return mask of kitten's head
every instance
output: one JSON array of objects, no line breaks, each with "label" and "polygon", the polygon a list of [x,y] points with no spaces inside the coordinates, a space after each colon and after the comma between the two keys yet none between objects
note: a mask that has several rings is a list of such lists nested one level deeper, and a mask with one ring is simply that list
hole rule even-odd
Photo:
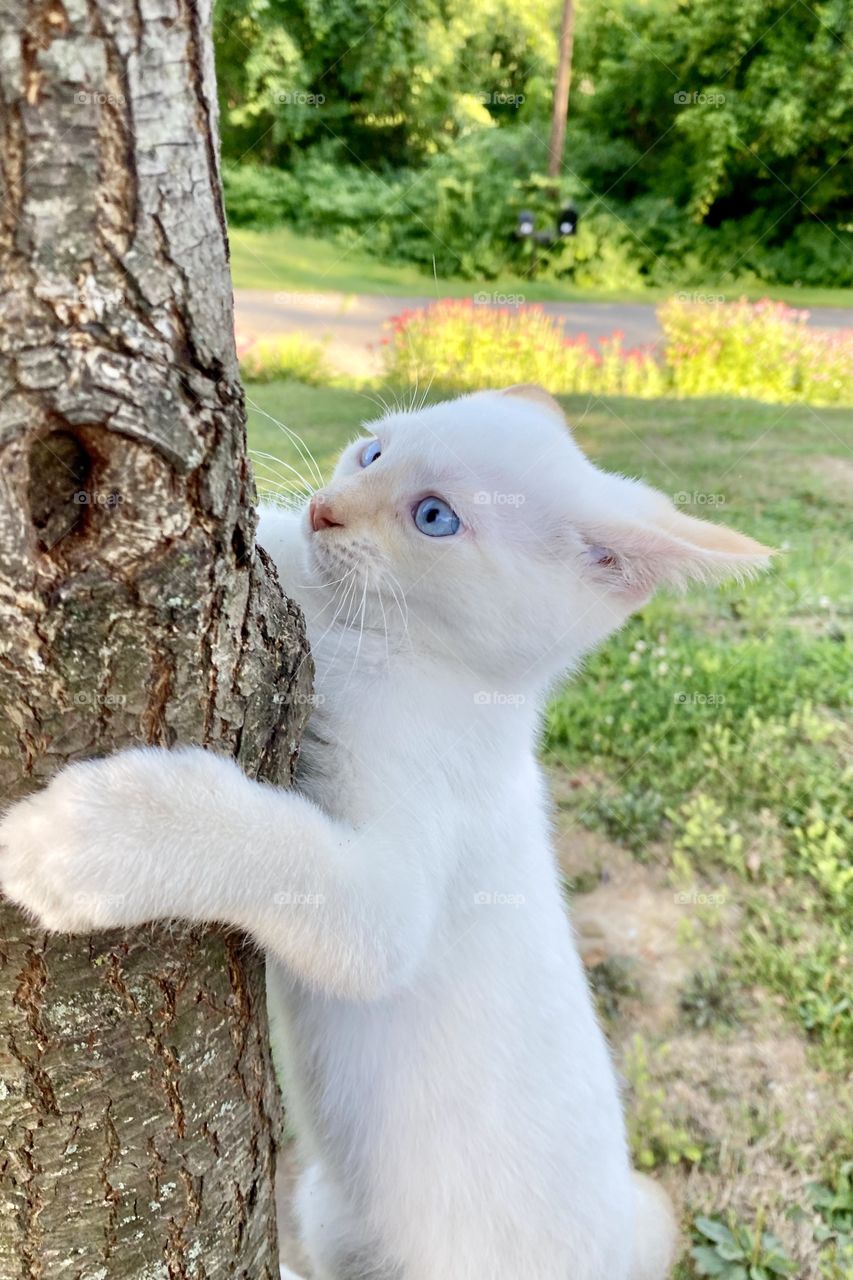
[{"label": "kitten's head", "polygon": [[412,412],[394,412],[369,426],[368,434],[344,450],[329,485],[314,497],[306,516],[306,532],[314,571],[331,583],[352,571],[368,625],[379,629],[399,616],[395,595],[408,609],[408,630],[413,646],[453,659],[479,677],[535,684],[559,674],[623,623],[660,585],[681,585],[692,579],[720,580],[765,566],[772,552],[747,536],[682,514],[667,497],[641,482],[603,471],[586,458],[572,438],[558,403],[539,387],[523,386],[468,395]]}]

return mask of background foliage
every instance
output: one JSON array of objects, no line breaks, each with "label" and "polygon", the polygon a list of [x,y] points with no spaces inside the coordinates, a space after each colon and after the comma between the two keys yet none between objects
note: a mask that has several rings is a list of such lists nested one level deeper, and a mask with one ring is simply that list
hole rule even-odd
[{"label": "background foliage", "polygon": [[578,5],[573,84],[560,199],[573,198],[582,213],[580,234],[552,252],[535,254],[511,237],[519,209],[531,209],[550,225],[560,202],[542,177],[559,14],[552,0],[518,7],[492,0],[385,6],[380,0],[320,4],[315,0],[219,0],[217,35],[227,199],[232,223],[259,227],[283,223],[360,246],[385,259],[417,263],[446,276],[492,277],[509,266],[604,287],[731,280],[814,285],[853,284],[853,194],[848,176],[853,145],[851,0],[788,4],[778,0],[617,0],[606,6],[587,0]]}]

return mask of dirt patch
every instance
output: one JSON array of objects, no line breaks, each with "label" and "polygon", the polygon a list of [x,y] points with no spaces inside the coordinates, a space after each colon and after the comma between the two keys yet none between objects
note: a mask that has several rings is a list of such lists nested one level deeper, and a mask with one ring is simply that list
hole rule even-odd
[{"label": "dirt patch", "polygon": [[[724,1217],[729,1210],[748,1223],[762,1211],[767,1228],[781,1239],[789,1256],[798,1260],[800,1280],[818,1280],[822,1276],[814,1234],[818,1221],[809,1208],[808,1183],[819,1181],[827,1150],[842,1149],[849,1138],[849,1115],[842,1087],[810,1063],[804,1044],[785,1024],[768,1020],[762,1025],[738,1028],[723,1037],[718,1032],[682,1033],[668,1039],[666,1056],[654,1060],[655,1084],[665,1090],[668,1119],[686,1125],[702,1139],[706,1154],[700,1164],[658,1172],[686,1222],[701,1213]],[[795,1205],[804,1211],[802,1216],[790,1214]]]},{"label": "dirt patch", "polygon": [[635,1029],[648,1034],[661,1032],[677,1018],[679,993],[689,975],[707,956],[707,947],[698,943],[699,924],[711,911],[717,916],[720,934],[731,933],[733,910],[724,895],[691,888],[677,889],[672,886],[664,856],[650,850],[651,861],[640,863],[623,847],[578,823],[571,797],[577,793],[576,780],[556,768],[549,774],[556,805],[555,844],[558,863],[570,887],[577,886],[570,896],[570,909],[578,945],[586,967],[591,972],[615,962],[622,966],[636,992],[623,997]]}]

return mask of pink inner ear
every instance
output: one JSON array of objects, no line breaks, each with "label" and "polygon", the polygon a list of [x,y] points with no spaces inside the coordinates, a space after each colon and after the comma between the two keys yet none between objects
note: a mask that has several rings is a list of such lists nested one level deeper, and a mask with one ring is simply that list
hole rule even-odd
[{"label": "pink inner ear", "polygon": [[589,546],[586,552],[589,562],[595,566],[607,568],[613,568],[617,566],[618,560],[616,554],[608,547],[601,545]]}]

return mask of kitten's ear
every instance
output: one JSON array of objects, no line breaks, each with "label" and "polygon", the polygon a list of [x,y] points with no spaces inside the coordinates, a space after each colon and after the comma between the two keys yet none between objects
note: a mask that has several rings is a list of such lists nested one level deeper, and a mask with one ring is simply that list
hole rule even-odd
[{"label": "kitten's ear", "polygon": [[660,510],[639,521],[608,519],[583,529],[584,546],[583,559],[597,579],[610,590],[635,598],[643,598],[662,585],[683,587],[692,580],[721,581],[731,577],[744,578],[768,566],[774,551],[751,538],[725,526],[687,516],[664,501]]},{"label": "kitten's ear", "polygon": [[530,383],[531,384],[516,384],[502,389],[501,394],[507,396],[516,397],[530,401],[539,406],[547,409],[559,416],[561,420],[565,423],[565,416],[562,408],[558,402],[549,392],[539,385]]}]

